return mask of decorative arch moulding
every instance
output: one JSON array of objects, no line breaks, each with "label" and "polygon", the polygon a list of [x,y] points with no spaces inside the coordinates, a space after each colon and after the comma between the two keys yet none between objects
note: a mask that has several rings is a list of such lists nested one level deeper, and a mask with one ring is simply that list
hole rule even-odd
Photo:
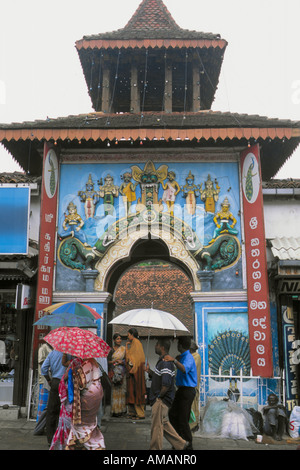
[{"label": "decorative arch moulding", "polygon": [[38,140],[55,141],[76,140],[95,141],[99,140],[103,141],[107,140],[111,141],[116,140],[120,141],[125,140],[175,140],[198,140],[203,139],[207,140],[212,139],[216,140],[237,139],[256,139],[260,138],[265,139],[269,138],[273,139],[277,138],[281,139],[285,138],[300,137],[300,129],[286,128],[217,128],[195,129],[110,129],[85,129],[79,128],[77,129],[4,129],[0,130],[0,141]]},{"label": "decorative arch moulding", "polygon": [[169,48],[211,48],[209,47],[224,49],[227,45],[227,41],[220,39],[130,39],[126,40],[104,39],[93,39],[89,40],[83,39],[76,42],[76,46],[77,50],[86,49],[110,49],[133,48],[160,48],[164,47]]}]

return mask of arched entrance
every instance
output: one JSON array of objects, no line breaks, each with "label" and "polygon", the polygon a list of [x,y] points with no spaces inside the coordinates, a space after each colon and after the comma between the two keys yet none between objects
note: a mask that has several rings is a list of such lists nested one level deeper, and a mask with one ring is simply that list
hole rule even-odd
[{"label": "arched entrance", "polygon": [[201,285],[197,276],[197,272],[199,268],[197,263],[185,246],[181,240],[173,236],[169,232],[151,227],[151,231],[144,229],[130,233],[128,236],[120,239],[109,248],[103,258],[97,262],[95,268],[99,272],[94,287],[96,291],[104,291],[113,293],[113,286],[120,275],[124,271],[131,265],[139,261],[156,258],[164,260],[168,260],[175,263],[185,271],[191,280],[194,290],[201,290]]},{"label": "arched entrance", "polygon": [[[111,296],[107,309],[106,337],[108,342],[112,341],[113,329],[108,323],[113,317],[133,308],[150,308],[153,302],[153,307],[170,312],[180,319],[193,335],[194,325],[193,314],[194,310],[193,303],[190,293],[195,290],[195,281],[199,290],[199,281],[195,275],[196,269],[196,264],[181,242],[174,238],[167,240],[160,238],[153,238],[150,233],[148,237],[138,238],[129,243],[127,239],[121,240],[112,247],[107,254],[96,267],[99,274],[95,283],[96,289],[109,292]],[[148,333],[141,331],[140,336],[147,336]],[[127,329],[121,331],[123,336],[127,333]]]},{"label": "arched entrance", "polygon": [[[192,283],[185,272],[175,264],[157,259],[152,259],[134,264],[122,273],[115,286],[113,297],[113,307],[110,313],[110,319],[117,316],[126,311],[137,308],[153,308],[169,312],[181,321],[187,328],[192,336],[194,332],[194,308],[192,299],[190,295],[193,289]],[[155,358],[154,345],[158,336],[166,335],[166,332],[158,329],[151,329],[150,341],[148,346],[148,338],[149,330],[145,328],[138,328],[139,336],[144,346],[144,350],[151,365],[155,365]],[[125,340],[129,327],[117,325],[108,325],[107,331],[108,338],[112,338],[114,333],[120,334]],[[177,342],[173,342],[172,347],[174,354],[178,354],[177,347]]]}]

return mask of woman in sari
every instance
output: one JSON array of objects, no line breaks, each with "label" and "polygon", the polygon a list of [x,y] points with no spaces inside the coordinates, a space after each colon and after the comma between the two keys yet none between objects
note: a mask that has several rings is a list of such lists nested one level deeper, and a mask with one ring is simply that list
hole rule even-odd
[{"label": "woman in sari", "polygon": [[97,425],[97,416],[101,401],[103,397],[103,391],[100,380],[100,370],[96,359],[88,359],[84,360],[76,358],[75,360],[72,360],[69,367],[72,371],[71,375],[72,379],[68,389],[69,398],[72,394],[72,418],[69,435],[66,444],[65,450],[98,450],[105,449],[105,445],[103,436]]},{"label": "woman in sari", "polygon": [[138,334],[137,329],[133,328],[128,331],[128,340],[126,347],[127,391],[127,400],[129,416],[134,419],[145,419],[146,388],[145,379],[145,356],[142,345],[138,338]]},{"label": "woman in sari", "polygon": [[[59,396],[61,404],[60,409],[59,419],[57,428],[51,443],[50,450],[65,450],[66,445],[69,435],[71,426],[72,418],[72,405],[69,400],[68,391],[68,371],[71,369],[68,369],[65,374],[62,378],[59,384]],[[74,367],[81,364],[81,359],[74,358],[72,362],[72,366]],[[66,361],[68,360],[65,354],[63,357],[63,365],[69,365],[70,361]]]},{"label": "woman in sari", "polygon": [[126,379],[125,375],[126,371],[125,362],[125,347],[121,345],[122,339],[120,335],[116,333],[113,337],[114,345],[110,352],[108,356],[108,366],[109,372],[108,372],[111,382],[111,415],[115,417],[119,417],[127,413],[126,398]]}]

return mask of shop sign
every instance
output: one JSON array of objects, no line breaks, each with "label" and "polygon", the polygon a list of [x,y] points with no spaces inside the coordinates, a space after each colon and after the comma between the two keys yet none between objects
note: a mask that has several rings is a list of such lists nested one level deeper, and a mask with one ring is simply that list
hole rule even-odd
[{"label": "shop sign", "polygon": [[291,280],[292,279],[283,279],[285,280],[281,280],[278,284],[278,289],[280,294],[286,294],[295,295],[300,294],[300,281],[295,279]]},{"label": "shop sign", "polygon": [[241,171],[243,199],[244,226],[245,234],[245,246],[247,274],[248,314],[250,350],[251,364],[253,375],[264,377],[273,377],[272,352],[272,347],[270,319],[269,289],[267,271],[265,238],[263,204],[260,158],[259,146],[256,145],[241,153]]},{"label": "shop sign", "polygon": [[9,254],[13,255],[18,254],[28,254],[29,228],[30,198],[30,187],[18,187],[9,184],[0,187],[0,214],[2,222],[0,228],[0,254]]},{"label": "shop sign", "polygon": [[[45,144],[44,151],[42,191],[41,208],[40,245],[38,275],[36,303],[35,322],[44,315],[43,309],[52,304],[53,276],[55,249],[56,227],[57,193],[58,165],[58,160],[54,149]],[[35,351],[39,341],[49,329],[41,326],[35,328],[34,344],[33,349]]]},{"label": "shop sign", "polygon": [[284,357],[285,374],[286,402],[287,411],[292,411],[294,406],[298,405],[298,390],[297,371],[300,361],[300,341],[295,339],[295,327],[294,323],[293,312],[291,308],[284,306],[282,307],[283,341],[284,345],[283,349]]},{"label": "shop sign", "polygon": [[15,305],[17,310],[28,309],[33,308],[34,304],[33,291],[33,287],[29,285],[22,284],[18,284],[17,286],[16,293]]}]

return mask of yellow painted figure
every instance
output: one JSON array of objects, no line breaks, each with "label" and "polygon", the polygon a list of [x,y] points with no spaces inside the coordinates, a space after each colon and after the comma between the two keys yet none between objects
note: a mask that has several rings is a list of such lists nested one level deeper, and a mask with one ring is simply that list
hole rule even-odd
[{"label": "yellow painted figure", "polygon": [[126,211],[126,216],[130,215],[131,213],[131,207],[133,202],[136,201],[136,192],[135,194],[136,187],[138,183],[133,184],[131,181],[132,177],[132,173],[127,172],[123,174],[123,181],[124,181],[121,185],[119,189],[120,193],[123,197],[123,200]]},{"label": "yellow painted figure", "polygon": [[208,212],[215,213],[215,204],[218,200],[219,196],[220,188],[217,181],[215,179],[215,183],[216,187],[215,187],[210,175],[208,175],[208,179],[205,183],[205,189],[202,190],[202,183],[199,188],[201,195],[201,199],[205,204],[205,211]]},{"label": "yellow painted figure", "polygon": [[[236,225],[237,221],[233,215],[229,210],[230,206],[227,196],[221,204],[221,209],[215,216],[213,220],[216,225],[216,229],[215,229],[212,242],[218,236],[224,233],[229,233],[233,235],[237,235],[238,231],[233,227]],[[230,225],[230,220],[232,222]]]},{"label": "yellow painted figure", "polygon": [[67,207],[68,213],[65,217],[63,224],[63,226],[64,230],[71,229],[78,231],[83,227],[84,223],[81,217],[77,212],[77,206],[72,203],[74,202],[70,202]]}]

